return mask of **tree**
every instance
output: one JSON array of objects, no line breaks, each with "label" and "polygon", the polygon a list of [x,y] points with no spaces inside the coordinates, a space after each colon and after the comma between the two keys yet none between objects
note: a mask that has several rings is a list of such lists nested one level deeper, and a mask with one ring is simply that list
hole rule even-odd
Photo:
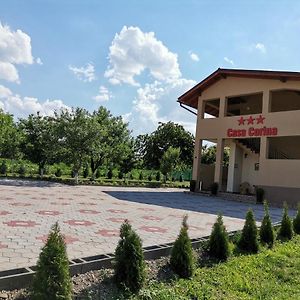
[{"label": "tree", "polygon": [[55,119],[51,117],[42,116],[38,113],[35,115],[31,114],[27,119],[21,119],[19,123],[19,127],[22,132],[23,138],[22,137],[21,147],[22,151],[27,159],[34,163],[38,165],[41,177],[43,176],[45,165],[54,159],[57,148],[58,140],[54,130],[55,123]]},{"label": "tree", "polygon": [[229,246],[228,235],[225,227],[223,223],[222,215],[220,213],[217,218],[217,220],[213,226],[212,232],[210,236],[209,243],[209,254],[213,257],[220,260],[226,260],[229,256]]},{"label": "tree", "polygon": [[246,215],[246,220],[244,226],[242,230],[242,234],[239,241],[238,240],[238,245],[239,249],[247,253],[256,253],[258,252],[258,248],[257,231],[257,227],[255,221],[254,215],[252,209],[249,209]]},{"label": "tree", "polygon": [[18,156],[19,152],[19,147],[21,136],[21,135],[13,119],[13,115],[4,112],[0,108],[0,129],[1,127],[0,134],[0,157],[7,158],[15,158]]},{"label": "tree", "polygon": [[[206,164],[214,164],[216,161],[216,150],[217,150],[216,146],[208,146],[207,144],[202,146],[201,163]],[[229,150],[226,148],[224,148],[223,164],[224,166],[228,166],[229,162]]]},{"label": "tree", "polygon": [[115,276],[116,282],[120,288],[127,289],[131,292],[134,293],[138,292],[142,287],[145,281],[146,276],[145,265],[141,240],[129,223],[127,219],[121,226],[120,233],[120,239],[117,247],[115,253]]},{"label": "tree", "polygon": [[298,204],[297,214],[296,215],[293,221],[293,227],[294,231],[296,234],[300,234],[300,204]]},{"label": "tree", "polygon": [[169,147],[163,155],[160,162],[160,168],[161,172],[165,175],[165,177],[174,170],[174,169],[178,163],[180,155],[180,149],[178,148]]},{"label": "tree", "polygon": [[267,244],[270,247],[272,247],[274,243],[274,232],[269,212],[267,201],[264,201],[264,209],[265,213],[260,229],[260,239],[263,244]]},{"label": "tree", "polygon": [[179,235],[176,240],[172,249],[170,261],[171,266],[174,271],[178,275],[183,278],[190,278],[193,274],[195,265],[194,263],[194,259],[191,241],[188,235],[187,215],[183,219],[182,226]]},{"label": "tree", "polygon": [[133,144],[128,128],[128,124],[124,122],[121,117],[113,117],[107,109],[101,106],[97,111],[94,111],[92,115],[93,125],[96,134],[91,146],[89,154],[90,163],[93,178],[97,169],[105,163],[108,164],[121,164],[122,172],[127,173],[132,169],[134,165]]},{"label": "tree", "polygon": [[60,231],[58,224],[57,222],[52,228],[50,232],[46,243],[42,249],[38,260],[36,273],[34,277],[32,299],[37,300],[45,300],[43,299],[53,300],[62,299],[67,300],[71,300],[72,292],[72,287],[69,269],[69,263],[66,251],[66,247],[63,236]]},{"label": "tree", "polygon": [[62,110],[58,113],[55,113],[57,121],[57,134],[59,138],[60,154],[63,159],[68,163],[72,164],[75,177],[76,183],[78,183],[78,174],[83,162],[87,159],[91,152],[93,148],[93,144],[95,140],[98,136],[98,129],[95,125],[94,121],[90,115],[85,109],[79,108],[72,108],[71,112],[70,110]]},{"label": "tree", "polygon": [[136,151],[139,153],[143,160],[145,167],[149,169],[159,169],[160,165],[160,160],[162,156],[167,150],[170,147],[176,148],[180,148],[181,150],[179,159],[179,163],[187,166],[191,166],[193,161],[194,141],[194,136],[189,132],[185,130],[183,126],[172,122],[168,122],[166,123],[161,123],[156,130],[149,135],[141,136],[137,137],[139,142],[136,142],[137,146],[139,144]]},{"label": "tree", "polygon": [[283,213],[282,217],[281,224],[278,234],[278,238],[282,240],[289,240],[291,239],[293,235],[293,231],[292,222],[288,214],[288,207],[286,201],[284,204]]}]

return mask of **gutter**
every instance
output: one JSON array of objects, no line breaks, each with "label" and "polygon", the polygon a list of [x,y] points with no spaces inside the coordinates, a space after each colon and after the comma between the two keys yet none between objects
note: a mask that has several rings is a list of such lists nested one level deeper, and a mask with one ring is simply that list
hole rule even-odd
[{"label": "gutter", "polygon": [[181,107],[191,113],[197,116],[197,113],[188,108],[189,107],[183,106],[185,105],[181,102],[179,102],[180,106]]}]

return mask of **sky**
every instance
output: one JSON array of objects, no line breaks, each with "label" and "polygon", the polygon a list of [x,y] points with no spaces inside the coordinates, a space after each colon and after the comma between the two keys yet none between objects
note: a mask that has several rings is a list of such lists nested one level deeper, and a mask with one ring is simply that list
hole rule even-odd
[{"label": "sky", "polygon": [[196,117],[178,106],[178,97],[218,68],[234,68],[300,71],[300,2],[295,0],[267,0],[263,1],[253,0],[204,1],[184,0],[142,0],[111,1],[91,0],[0,0],[0,108],[14,115],[16,119],[38,111],[44,115],[50,115],[56,110],[80,106],[92,111],[103,105],[114,115],[120,115],[127,122],[134,135],[148,133],[156,129],[160,122],[174,121],[181,124],[188,130],[194,133]]}]

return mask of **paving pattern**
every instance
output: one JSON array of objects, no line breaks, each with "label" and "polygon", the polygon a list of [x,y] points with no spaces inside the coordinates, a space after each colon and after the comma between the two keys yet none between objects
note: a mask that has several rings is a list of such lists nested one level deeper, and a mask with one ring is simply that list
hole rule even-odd
[{"label": "paving pattern", "polygon": [[[158,189],[136,188],[81,186],[68,186],[44,182],[0,180],[0,271],[4,270],[35,265],[41,248],[46,240],[50,227],[58,220],[66,241],[68,254],[70,259],[115,252],[114,251],[118,241],[119,228],[124,219],[128,219],[141,237],[145,247],[174,241],[179,231],[183,215],[188,214],[189,232],[191,238],[209,235],[217,213],[222,212],[225,224],[228,230],[242,229],[245,213],[251,205],[227,201],[211,197],[189,195],[178,189]],[[281,209],[271,208],[270,213],[274,222],[280,220]],[[263,208],[260,204],[253,207],[257,221],[261,220],[263,213]]]}]

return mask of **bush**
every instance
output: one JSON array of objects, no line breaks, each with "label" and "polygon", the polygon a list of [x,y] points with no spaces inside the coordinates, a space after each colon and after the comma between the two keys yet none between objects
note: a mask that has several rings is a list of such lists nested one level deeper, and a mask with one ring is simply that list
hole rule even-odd
[{"label": "bush", "polygon": [[161,179],[161,173],[158,171],[156,174],[156,181],[160,181]]},{"label": "bush", "polygon": [[117,247],[115,253],[115,276],[116,282],[119,287],[123,289],[128,290],[132,293],[138,292],[142,287],[145,281],[146,276],[145,267],[145,263],[144,259],[141,239],[139,237],[132,228],[127,219],[121,226],[120,233],[120,239]]},{"label": "bush", "polygon": [[55,170],[55,176],[57,177],[61,177],[62,176],[62,172],[60,168],[57,168],[56,172]]},{"label": "bush", "polygon": [[37,269],[34,277],[32,297],[31,299],[35,299],[39,300],[46,299],[52,300],[61,299],[71,300],[72,290],[71,278],[69,271],[69,263],[66,251],[66,246],[62,235],[59,228],[58,223],[56,223],[52,228],[50,232],[46,243],[41,251],[37,265]]},{"label": "bush", "polygon": [[212,195],[217,195],[218,194],[219,184],[216,182],[215,182],[211,185],[210,190]]},{"label": "bush", "polygon": [[191,180],[190,183],[190,190],[191,192],[195,192],[196,188],[196,180]]},{"label": "bush", "polygon": [[265,192],[263,188],[256,188],[256,202],[259,203],[263,203],[265,194]]},{"label": "bush", "polygon": [[254,216],[252,209],[249,209],[246,215],[246,219],[242,232],[241,236],[238,242],[238,248],[242,251],[248,253],[257,253],[258,251],[257,229]]},{"label": "bush", "polygon": [[85,165],[84,169],[83,170],[83,176],[84,178],[88,178],[89,174],[89,169],[88,165]]},{"label": "bush", "polygon": [[183,182],[183,178],[182,174],[180,174],[179,181],[182,182]]},{"label": "bush", "polygon": [[97,168],[95,175],[96,178],[100,178],[101,177],[101,173],[100,168]]},{"label": "bush", "polygon": [[73,168],[71,171],[71,178],[75,178],[76,174],[76,172]]},{"label": "bush", "polygon": [[148,177],[148,181],[152,181],[152,175],[151,173]]},{"label": "bush", "polygon": [[298,204],[298,208],[296,216],[293,221],[293,227],[294,231],[296,234],[300,234],[300,204]]},{"label": "bush", "polygon": [[209,243],[209,255],[219,260],[226,260],[229,256],[229,246],[228,235],[225,227],[223,223],[222,215],[220,213],[217,218],[217,220],[213,226],[212,232],[210,236]]},{"label": "bush", "polygon": [[21,176],[24,176],[26,173],[26,167],[23,165],[21,165],[18,170],[18,174]]},{"label": "bush", "polygon": [[260,239],[263,244],[266,244],[270,247],[272,247],[274,243],[274,232],[269,212],[267,201],[264,201],[264,208],[265,214],[261,224],[260,231]]},{"label": "bush", "polygon": [[293,235],[293,231],[292,224],[290,217],[288,215],[288,207],[286,201],[284,204],[283,214],[281,222],[281,225],[278,234],[278,238],[282,240],[289,240],[291,239]]},{"label": "bush", "polygon": [[189,278],[193,275],[194,269],[194,260],[192,246],[191,241],[188,235],[187,215],[183,220],[181,229],[179,235],[176,240],[172,249],[171,255],[170,262],[171,267],[175,273],[179,275],[182,278]]},{"label": "bush", "polygon": [[8,170],[7,166],[6,161],[3,160],[0,167],[0,174],[2,175],[6,175],[7,173],[7,168]]},{"label": "bush", "polygon": [[112,179],[113,177],[113,173],[112,169],[109,169],[108,174],[107,172],[107,177],[108,179]]},{"label": "bush", "polygon": [[123,179],[124,177],[124,176],[123,172],[119,171],[118,176],[119,179]]},{"label": "bush", "polygon": [[142,181],[143,179],[143,173],[141,171],[139,175],[139,180]]}]

